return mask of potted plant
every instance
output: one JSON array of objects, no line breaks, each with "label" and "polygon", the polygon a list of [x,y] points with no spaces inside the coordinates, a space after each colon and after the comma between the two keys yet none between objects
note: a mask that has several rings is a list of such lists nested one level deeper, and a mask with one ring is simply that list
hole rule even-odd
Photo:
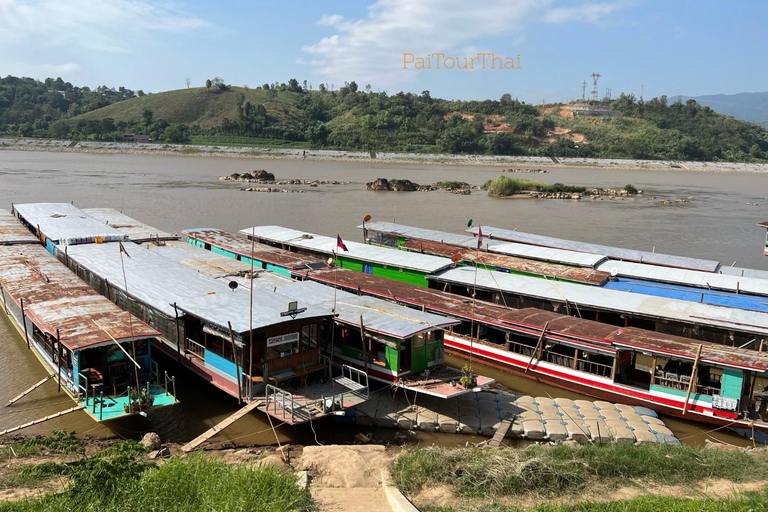
[{"label": "potted plant", "polygon": [[134,388],[129,388],[129,394],[130,408],[131,412],[139,411],[140,409],[139,392]]},{"label": "potted plant", "polygon": [[474,388],[477,382],[475,376],[471,370],[468,365],[464,365],[462,369],[462,375],[459,380],[460,384],[466,389]]}]

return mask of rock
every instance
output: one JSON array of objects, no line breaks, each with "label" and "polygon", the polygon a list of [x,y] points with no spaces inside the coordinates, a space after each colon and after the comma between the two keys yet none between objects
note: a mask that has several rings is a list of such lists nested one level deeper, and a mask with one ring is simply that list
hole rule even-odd
[{"label": "rock", "polygon": [[148,458],[152,460],[163,458],[163,459],[168,458],[172,455],[168,447],[161,447],[157,450],[154,450],[148,454]]},{"label": "rock", "polygon": [[370,182],[366,184],[366,190],[381,191],[388,191],[392,190],[387,179],[383,178],[377,178],[374,182]]},{"label": "rock", "polygon": [[736,446],[718,442],[713,442],[708,439],[705,439],[705,443],[704,450],[715,450],[727,452],[738,452],[743,450]]},{"label": "rock", "polygon": [[275,181],[275,176],[271,173],[264,170],[254,170],[251,174],[252,178],[251,179],[262,180]]},{"label": "rock", "polygon": [[418,190],[419,186],[418,184],[406,179],[407,180],[393,180],[392,184],[392,190],[397,191],[414,191]]},{"label": "rock", "polygon": [[149,432],[143,436],[140,442],[141,445],[151,449],[156,450],[160,448],[161,444],[161,439],[158,434],[153,432]]}]

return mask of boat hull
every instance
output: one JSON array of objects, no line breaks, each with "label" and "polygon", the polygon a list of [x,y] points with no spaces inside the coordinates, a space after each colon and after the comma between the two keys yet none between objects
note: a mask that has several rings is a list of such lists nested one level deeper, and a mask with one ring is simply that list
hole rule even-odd
[{"label": "boat hull", "polygon": [[474,360],[508,373],[555,387],[605,401],[649,408],[662,415],[720,426],[726,426],[734,428],[753,428],[768,431],[768,423],[741,419],[737,419],[736,414],[723,411],[716,411],[706,404],[691,400],[684,415],[683,412],[684,401],[673,395],[635,388],[616,383],[610,379],[563,367],[534,359],[526,373],[531,357],[499,349],[453,336],[446,332],[445,341],[446,352],[457,357],[468,359],[471,353]]}]

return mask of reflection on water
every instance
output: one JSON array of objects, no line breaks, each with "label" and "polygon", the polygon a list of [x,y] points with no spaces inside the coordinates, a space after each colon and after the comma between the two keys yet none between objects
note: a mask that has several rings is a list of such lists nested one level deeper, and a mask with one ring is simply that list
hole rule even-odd
[{"label": "reflection on water", "polygon": [[[0,151],[0,208],[10,208],[11,202],[72,201],[80,207],[113,207],[171,233],[189,227],[217,227],[235,231],[252,225],[277,224],[327,235],[338,233],[347,240],[361,240],[357,227],[364,216],[454,232],[463,230],[469,217],[477,223],[610,245],[711,259],[764,269],[764,232],[754,224],[766,220],[761,210],[745,203],[767,203],[768,175],[577,169],[554,169],[531,178],[541,181],[620,189],[629,182],[646,192],[644,199],[623,201],[497,200],[477,191],[468,197],[441,192],[386,193],[365,191],[365,183],[380,177],[405,178],[424,184],[452,179],[479,185],[501,173],[499,168],[432,165],[320,162],[209,157],[184,157]],[[34,434],[64,428],[88,435],[134,437],[153,429],[169,440],[189,440],[233,412],[238,402],[174,365],[173,360],[164,362],[177,377],[177,392],[181,404],[115,425],[114,431],[93,422],[83,413],[75,413],[23,431]],[[44,371],[5,317],[0,323],[0,403],[45,377]],[[302,194],[241,192],[246,184],[219,181],[218,176],[264,168],[280,179],[325,179],[354,182],[346,186],[321,185]],[[70,407],[71,401],[50,382],[18,403],[0,411],[0,430]],[[308,443],[350,441],[360,428],[333,423],[331,418],[297,428],[275,427],[281,442]],[[254,413],[234,424],[219,439],[262,444],[277,442],[265,415]],[[701,445],[707,437],[743,444],[747,441],[731,434],[679,420],[664,419],[683,441]],[[511,388],[536,396],[578,396],[485,367],[481,370]],[[473,438],[420,433],[420,442],[463,444]],[[679,206],[661,206],[649,196],[661,198],[694,197],[691,203]],[[391,440],[395,432],[365,428],[377,438]]]}]

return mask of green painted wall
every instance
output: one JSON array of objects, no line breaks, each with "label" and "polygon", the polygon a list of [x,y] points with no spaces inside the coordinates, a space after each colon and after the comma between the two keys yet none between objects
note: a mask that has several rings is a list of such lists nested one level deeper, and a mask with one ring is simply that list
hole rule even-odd
[{"label": "green painted wall", "polygon": [[[656,385],[651,385],[650,388],[653,391],[657,391],[675,395],[684,399],[687,393],[687,390],[678,390]],[[689,404],[695,400],[711,404],[713,399],[709,396],[696,393],[691,393],[689,401]]]},{"label": "green painted wall", "polygon": [[743,386],[743,382],[744,378],[743,371],[724,367],[721,385],[721,396],[732,398],[740,399]]},{"label": "green painted wall", "polygon": [[426,273],[408,269],[400,269],[396,267],[389,266],[386,268],[382,265],[375,263],[365,263],[359,260],[350,259],[343,256],[338,256],[340,268],[344,268],[359,272],[363,272],[363,264],[373,266],[373,274],[382,277],[424,287],[429,286],[426,277]]}]

